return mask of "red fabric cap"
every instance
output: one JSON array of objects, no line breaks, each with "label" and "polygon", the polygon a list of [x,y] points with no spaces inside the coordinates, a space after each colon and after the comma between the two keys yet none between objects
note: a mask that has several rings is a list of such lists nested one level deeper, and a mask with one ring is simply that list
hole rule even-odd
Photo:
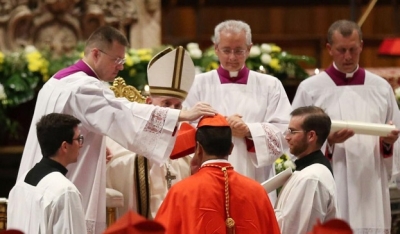
[{"label": "red fabric cap", "polygon": [[313,228],[312,232],[309,232],[309,234],[352,234],[353,232],[349,224],[342,220],[338,219],[333,219],[321,224],[318,220],[318,222]]},{"label": "red fabric cap", "polygon": [[103,234],[165,234],[165,229],[163,225],[155,221],[148,220],[136,213],[131,210],[129,211],[108,228],[107,228]]},{"label": "red fabric cap", "polygon": [[177,136],[174,147],[170,156],[171,159],[177,159],[186,156],[195,152],[195,144],[196,146],[195,137],[196,129],[191,125],[189,123],[183,122],[180,127],[178,131]]},{"label": "red fabric cap", "polygon": [[197,126],[197,128],[199,128],[205,126],[223,127],[227,126],[228,127],[230,126],[227,121],[225,117],[219,114],[214,115],[216,116],[205,116],[201,118]]},{"label": "red fabric cap", "polygon": [[[196,141],[195,140],[196,128],[185,122],[181,124],[179,131],[178,129],[177,138],[174,147],[170,156],[171,159],[177,159],[186,156],[195,152]],[[212,126],[219,127],[230,126],[224,116],[218,114],[214,116],[205,116],[201,118],[197,126],[197,128],[205,126]]]}]

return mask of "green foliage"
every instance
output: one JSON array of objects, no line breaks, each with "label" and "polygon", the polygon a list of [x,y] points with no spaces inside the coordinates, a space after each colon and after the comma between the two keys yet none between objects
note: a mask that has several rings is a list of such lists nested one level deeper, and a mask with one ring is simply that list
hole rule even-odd
[{"label": "green foliage", "polygon": [[[76,47],[75,51],[56,57],[48,50],[38,50],[32,46],[28,46],[23,50],[18,51],[11,53],[2,53],[0,50],[0,121],[5,127],[0,128],[0,138],[5,135],[15,138],[18,136],[19,125],[16,121],[9,118],[7,114],[10,109],[33,99],[46,81],[58,71],[73,64],[83,56],[84,45],[81,43]],[[301,62],[314,63],[314,59],[306,56],[291,55],[282,51],[279,47],[273,44],[253,45],[246,63],[249,69],[268,73],[280,79],[289,77],[306,78],[308,75],[300,65]],[[167,45],[163,45],[155,48],[129,49],[126,54],[126,62],[122,71],[120,71],[119,76],[123,77],[127,84],[135,86],[138,90],[142,90],[147,83],[147,66],[152,57],[167,47]],[[219,63],[213,47],[208,48],[204,52],[200,50],[197,43],[188,43],[187,49],[199,72],[205,72],[218,68]]]}]

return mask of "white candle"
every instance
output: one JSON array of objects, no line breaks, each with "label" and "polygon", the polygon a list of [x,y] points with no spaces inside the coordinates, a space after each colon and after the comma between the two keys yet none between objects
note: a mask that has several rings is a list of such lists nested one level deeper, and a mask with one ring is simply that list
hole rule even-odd
[{"label": "white candle", "polygon": [[267,192],[268,193],[269,193],[283,186],[290,177],[292,174],[292,170],[291,168],[287,168],[287,169],[277,175],[262,183],[261,184]]},{"label": "white candle", "polygon": [[368,123],[362,122],[350,121],[332,120],[331,131],[332,132],[337,131],[344,128],[348,128],[352,130],[357,134],[371,135],[380,136],[387,136],[391,131],[396,129],[397,128],[393,125],[384,124]]}]

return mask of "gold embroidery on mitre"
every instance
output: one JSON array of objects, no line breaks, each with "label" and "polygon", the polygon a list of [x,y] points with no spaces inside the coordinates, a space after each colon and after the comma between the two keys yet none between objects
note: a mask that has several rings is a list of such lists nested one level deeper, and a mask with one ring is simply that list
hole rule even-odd
[{"label": "gold embroidery on mitre", "polygon": [[174,70],[172,76],[172,87],[179,90],[182,77],[182,74],[184,59],[185,50],[184,49],[182,46],[178,46],[176,49],[175,60],[174,66]]}]

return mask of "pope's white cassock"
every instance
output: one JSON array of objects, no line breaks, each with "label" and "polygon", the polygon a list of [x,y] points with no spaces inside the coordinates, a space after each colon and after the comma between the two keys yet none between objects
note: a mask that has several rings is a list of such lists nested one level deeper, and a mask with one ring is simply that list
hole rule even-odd
[{"label": "pope's white cassock", "polygon": [[[363,233],[372,233],[377,234],[390,233],[391,220],[390,201],[388,184],[392,176],[399,175],[399,140],[394,145],[393,157],[384,158],[378,136],[362,135],[357,134],[342,143],[335,145],[332,160],[333,173],[337,186],[340,217],[348,221],[356,234]],[[391,86],[382,78],[360,68],[353,75],[352,80],[346,79],[345,74],[341,73],[332,66],[325,71],[305,80],[300,84],[292,104],[294,109],[301,106],[315,105],[322,108],[334,120],[345,120],[384,124],[391,120],[396,127],[400,128],[400,115]],[[345,86],[347,82],[351,84]]]},{"label": "pope's white cassock", "polygon": [[166,161],[172,150],[176,138],[172,136],[179,116],[179,110],[158,107],[130,102],[124,99],[115,98],[114,93],[101,82],[87,64],[80,60],[75,64],[58,73],[45,84],[39,94],[27,141],[24,150],[18,175],[18,180],[42,158],[36,135],[36,122],[45,114],[53,112],[70,114],[82,121],[80,128],[85,138],[85,142],[80,151],[78,162],[68,166],[67,176],[76,186],[81,193],[88,233],[102,233],[106,226],[106,200],[105,196],[106,180],[106,153],[105,134],[126,148],[147,157],[157,163],[162,163]]},{"label": "pope's white cassock", "polygon": [[[233,137],[233,151],[229,157],[229,161],[237,172],[254,179],[261,183],[275,175],[274,161],[284,153],[287,149],[287,144],[282,133],[287,129],[289,123],[290,113],[292,109],[286,93],[281,83],[277,78],[264,74],[252,71],[244,67],[239,72],[235,83],[232,83],[229,78],[229,72],[221,67],[217,69],[206,73],[197,75],[182,107],[193,107],[197,101],[203,101],[208,103],[221,114],[227,116],[238,114],[243,116],[243,120],[249,128],[251,133],[252,141],[244,138]],[[268,194],[273,205],[276,200],[276,192]],[[248,151],[248,147],[251,148],[251,144],[254,144],[255,152]]]},{"label": "pope's white cassock", "polygon": [[[37,186],[33,186],[27,183],[22,180],[17,183],[10,192],[9,197],[7,215],[8,220],[7,225],[7,229],[16,229],[26,233],[55,234],[79,234],[86,233],[86,226],[84,220],[84,214],[81,202],[81,195],[75,186],[62,174],[58,172],[52,172],[41,179]],[[27,216],[27,208],[29,211],[29,216]]]},{"label": "pope's white cassock", "polygon": [[[124,207],[117,207],[117,216],[118,218],[122,216],[130,209],[136,211],[138,210],[136,183],[134,176],[135,168],[135,159],[138,155],[124,148],[110,138],[107,138],[107,146],[113,154],[113,158],[107,165],[107,170],[106,179],[107,177],[106,187],[114,189],[122,193],[124,197]],[[168,166],[170,173],[176,178],[171,181],[172,185],[191,175],[190,174],[190,161],[191,157],[188,156],[174,160],[169,160],[161,166],[149,160],[149,173],[148,177],[150,201],[149,200],[150,208],[150,218],[153,219],[166,195],[168,193],[167,182],[165,178]]]},{"label": "pope's white cassock", "polygon": [[[124,207],[117,208],[117,217],[121,216],[130,209],[153,220],[161,204],[168,192],[167,171],[176,178],[170,180],[171,186],[190,175],[190,163],[191,157],[188,156],[172,160],[168,160],[162,165],[157,164],[152,159],[148,160],[148,168],[142,168],[142,164],[134,163],[138,155],[126,149],[111,139],[107,138],[107,146],[113,155],[112,159],[107,165],[107,188],[111,188],[121,192],[124,197]],[[181,46],[175,49],[167,48],[152,58],[149,64],[147,71],[152,103],[161,105],[172,98],[176,98],[180,101],[184,100],[195,76],[195,70],[193,62],[188,54]],[[180,128],[175,144],[179,144],[182,150],[173,151],[173,153],[181,153],[185,155],[192,153],[185,150],[192,147],[188,143],[194,141],[194,133],[191,141],[187,141],[185,135],[180,135],[182,128]],[[143,173],[135,178],[135,173],[147,169],[148,176],[144,176]],[[181,69],[174,69],[179,66]]]}]

